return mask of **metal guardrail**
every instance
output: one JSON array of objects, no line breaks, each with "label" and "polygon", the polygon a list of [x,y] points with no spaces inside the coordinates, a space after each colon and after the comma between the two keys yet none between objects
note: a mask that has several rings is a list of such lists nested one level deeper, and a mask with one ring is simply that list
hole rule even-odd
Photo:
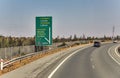
[{"label": "metal guardrail", "polygon": [[27,58],[36,54],[37,53],[31,53],[20,57],[14,58],[8,61],[3,64],[3,67],[5,67],[16,62],[17,61],[21,60],[25,58]]},{"label": "metal guardrail", "polygon": [[4,68],[16,62],[26,58],[31,57],[34,55],[46,53],[46,52],[51,51],[57,49],[68,47],[75,44],[75,43],[71,44],[70,44],[66,46],[63,46],[58,48],[47,50],[36,52],[28,54],[15,58],[12,59],[8,61],[3,63],[3,68]]},{"label": "metal guardrail", "polygon": [[[46,53],[49,51],[56,50],[54,49],[49,49],[51,50],[47,50],[36,52],[28,54],[15,58],[12,59],[8,61],[3,63],[3,68],[4,68],[16,62],[24,59],[30,57],[34,56],[34,55]],[[59,47],[58,49],[67,47],[65,46],[63,47]],[[56,49],[57,49],[57,48],[56,47]]]}]

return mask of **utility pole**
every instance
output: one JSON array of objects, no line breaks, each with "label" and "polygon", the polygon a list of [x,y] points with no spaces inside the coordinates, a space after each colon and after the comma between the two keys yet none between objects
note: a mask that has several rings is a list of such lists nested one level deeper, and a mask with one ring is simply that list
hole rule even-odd
[{"label": "utility pole", "polygon": [[115,26],[113,26],[112,36],[112,40],[114,43],[114,38]]}]

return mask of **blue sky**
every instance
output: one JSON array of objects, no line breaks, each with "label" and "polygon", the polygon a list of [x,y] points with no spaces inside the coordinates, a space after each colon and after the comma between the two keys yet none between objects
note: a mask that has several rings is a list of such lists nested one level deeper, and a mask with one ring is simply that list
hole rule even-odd
[{"label": "blue sky", "polygon": [[0,33],[1,35],[10,36],[25,36],[30,37],[35,35],[35,17],[38,16],[52,16],[53,18],[53,37],[55,37],[59,35],[61,37],[69,37],[69,35],[72,35],[77,34],[78,37],[82,36],[82,34],[85,34],[87,36],[96,36],[100,37],[105,35],[110,36],[112,35],[112,30],[113,24],[115,27],[115,33],[116,35],[120,35],[120,0],[0,0]]}]

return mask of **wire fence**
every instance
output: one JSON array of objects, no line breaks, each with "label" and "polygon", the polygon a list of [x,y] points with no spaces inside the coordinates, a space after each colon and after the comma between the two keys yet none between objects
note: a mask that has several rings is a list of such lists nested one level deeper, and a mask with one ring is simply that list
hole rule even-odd
[{"label": "wire fence", "polygon": [[[0,48],[0,58],[4,59],[5,60],[10,60],[14,58],[22,56],[28,54],[36,52],[36,50],[35,45],[31,45],[29,46],[24,46],[12,47],[4,48]],[[48,47],[44,47],[44,50],[53,49],[55,49],[59,47],[62,43],[53,43],[53,45]],[[84,43],[88,43],[88,41],[82,41],[84,42],[77,41],[73,41],[75,42],[65,42],[68,46],[73,45],[75,43],[79,43],[83,44]],[[39,51],[39,50],[38,49],[38,51]]]},{"label": "wire fence", "polygon": [[35,52],[34,45],[30,45],[32,46],[24,46],[12,47],[4,48],[0,48],[0,58],[4,59],[9,60],[16,57],[27,54],[34,52]]}]

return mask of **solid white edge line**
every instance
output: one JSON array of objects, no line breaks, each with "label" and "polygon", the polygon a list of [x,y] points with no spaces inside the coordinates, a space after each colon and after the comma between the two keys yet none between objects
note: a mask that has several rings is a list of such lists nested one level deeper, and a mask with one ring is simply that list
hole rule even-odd
[{"label": "solid white edge line", "polygon": [[120,47],[120,45],[119,45],[115,48],[115,52],[120,58],[120,54],[119,54],[117,49]]},{"label": "solid white edge line", "polygon": [[120,61],[119,63],[110,53],[110,51],[112,47],[110,49],[109,47],[108,53],[111,58],[119,65],[120,65]]},{"label": "solid white edge line", "polygon": [[86,48],[82,48],[82,49],[77,50],[71,54],[62,61],[52,72],[48,77],[48,78],[52,78],[52,77],[55,73],[61,66],[61,65],[73,55],[82,50]]}]

